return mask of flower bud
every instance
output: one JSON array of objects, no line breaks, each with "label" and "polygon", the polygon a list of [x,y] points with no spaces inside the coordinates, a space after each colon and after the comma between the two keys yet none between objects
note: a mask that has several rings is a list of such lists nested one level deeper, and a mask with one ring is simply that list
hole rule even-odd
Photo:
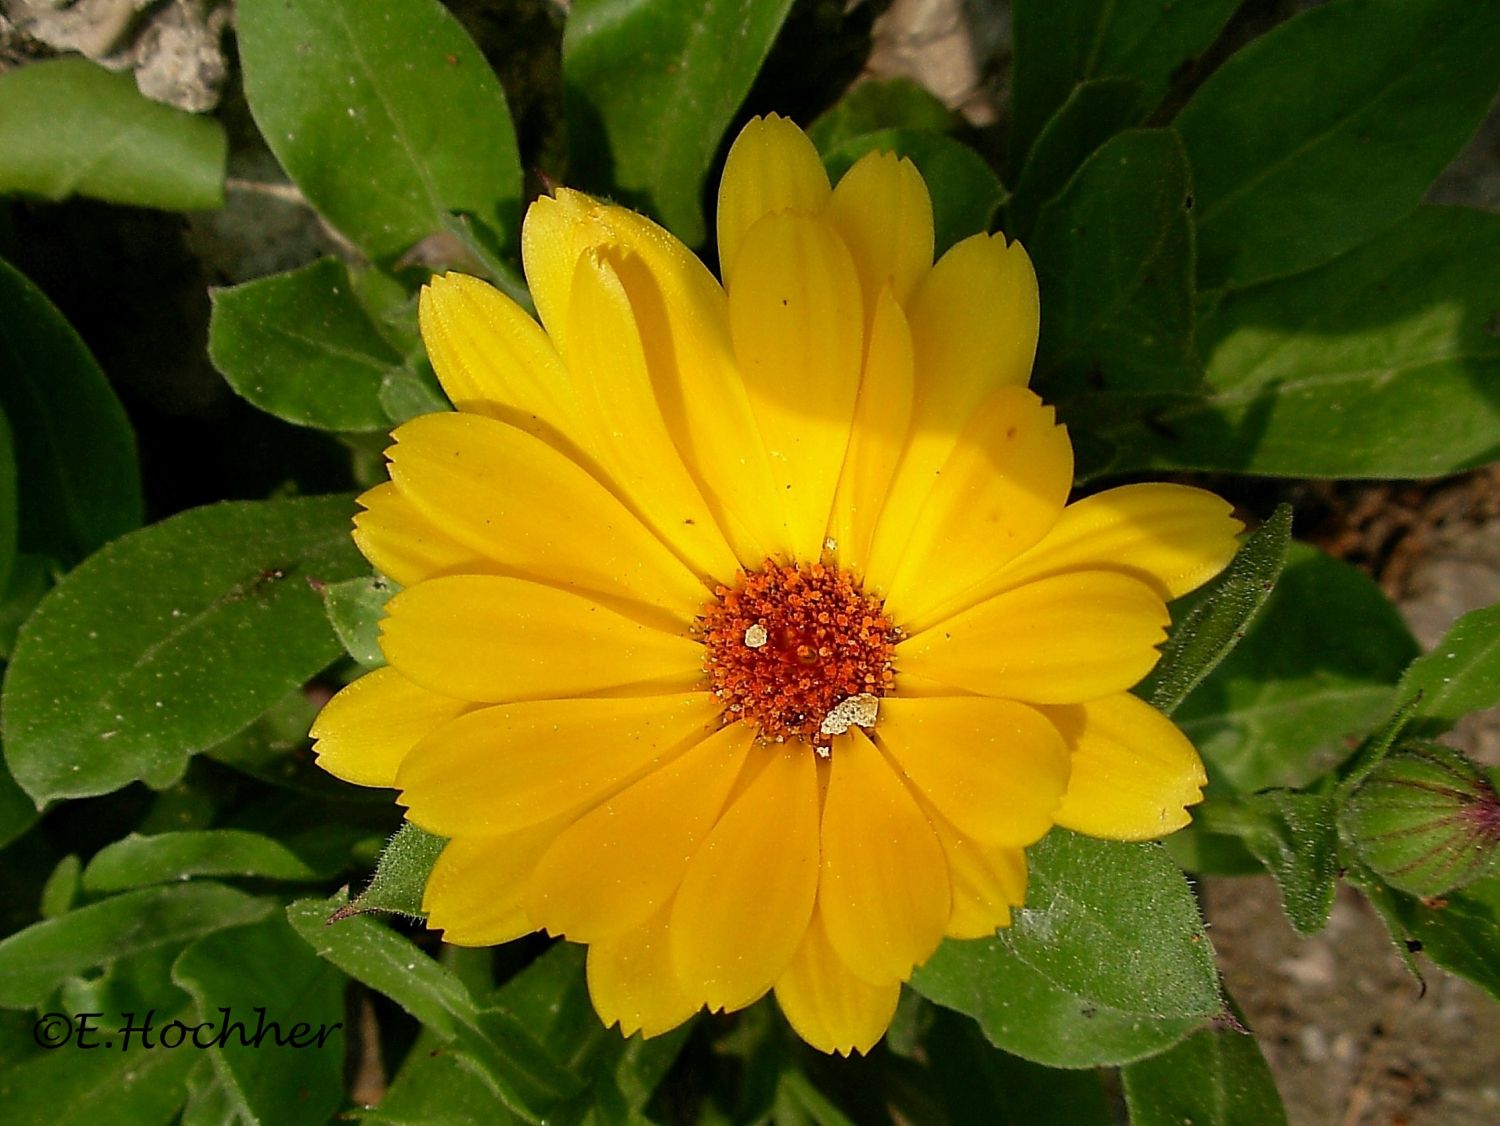
[{"label": "flower bud", "polygon": [[1349,800],[1343,812],[1343,826],[1362,858],[1393,887],[1423,897],[1437,896],[1471,882],[1493,869],[1500,846],[1500,796],[1485,773],[1456,750],[1441,744],[1424,742],[1406,745],[1380,763]]}]

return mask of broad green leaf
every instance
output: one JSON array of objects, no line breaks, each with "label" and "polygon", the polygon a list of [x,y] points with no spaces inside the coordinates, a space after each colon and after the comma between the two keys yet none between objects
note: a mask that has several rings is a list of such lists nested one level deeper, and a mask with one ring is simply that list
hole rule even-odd
[{"label": "broad green leaf", "polygon": [[187,1080],[188,1097],[181,1114],[180,1126],[224,1126],[236,1120],[237,1105],[225,1084],[219,1077],[210,1058],[201,1058],[189,1073]]},{"label": "broad green leaf", "polygon": [[[0,1102],[8,1122],[25,1126],[98,1126],[104,1107],[109,1121],[139,1126],[167,1126],[174,1122],[188,1095],[186,1080],[199,1055],[191,1049],[157,1050],[106,1048],[101,1035],[96,1050],[80,1050],[72,1046],[42,1053],[0,1071]],[[188,1019],[185,1012],[157,1014],[163,1025],[178,1017]]]},{"label": "broad green leaf", "polygon": [[806,133],[822,153],[827,152],[858,137],[889,129],[897,129],[944,133],[951,131],[957,123],[954,114],[938,99],[923,87],[905,77],[862,81],[853,86],[838,102],[809,125]]},{"label": "broad green leaf", "polygon": [[0,596],[0,660],[8,661],[12,656],[17,636],[22,625],[53,583],[57,568],[51,560],[41,555],[22,553],[16,557],[8,586]]},{"label": "broad green leaf", "polygon": [[[911,986],[928,999],[976,1019],[990,1041],[1003,1050],[1051,1068],[1083,1068],[1127,1063],[1162,1051],[1203,1023],[1201,1017],[1155,1017],[1123,1011],[1066,991],[1015,955],[1003,938],[946,942],[912,977]],[[1122,953],[1115,951],[1100,956],[1119,958]]]},{"label": "broad green leaf", "polygon": [[372,880],[360,894],[338,913],[341,917],[371,911],[393,912],[416,918],[423,918],[422,900],[428,877],[447,841],[405,822],[382,851]]},{"label": "broad green leaf", "polygon": [[886,129],[847,140],[824,152],[824,163],[835,182],[859,157],[870,151],[890,151],[910,159],[922,174],[932,196],[936,253],[940,255],[955,242],[988,229],[1005,193],[998,178],[973,149],[943,134],[906,129]]},{"label": "broad green leaf", "polygon": [[151,836],[131,835],[104,847],[93,857],[83,875],[83,887],[92,892],[109,892],[179,881],[201,876],[250,877],[306,882],[322,876],[282,843],[262,835],[238,830],[216,829],[163,833]]},{"label": "broad green leaf", "polygon": [[1171,394],[1192,391],[1199,383],[1199,365],[1193,343],[1193,237],[1187,209],[1190,191],[1189,168],[1178,137],[1170,130],[1134,130],[1116,136],[1092,155],[1059,195],[1042,209],[1030,247],[1036,261],[1045,315],[1038,350],[1038,384],[1050,402],[1079,395],[1096,404],[1101,395]]},{"label": "broad green leaf", "polygon": [[1322,929],[1328,919],[1336,893],[1339,870],[1337,822],[1333,802],[1326,796],[1277,789],[1253,795],[1243,803],[1249,818],[1239,834],[1246,847],[1264,864],[1276,880],[1286,916],[1297,933],[1307,937]]},{"label": "broad green leaf", "polygon": [[172,980],[193,996],[200,1022],[209,1022],[217,1046],[208,1052],[234,1110],[246,1121],[262,1123],[322,1122],[343,1105],[344,1022],[344,976],[313,953],[278,910],[255,924],[217,932],[196,941],[179,956],[172,969]]},{"label": "broad green leaf", "polygon": [[519,220],[521,172],[514,132],[502,89],[474,43],[438,0],[242,0],[237,9],[237,32],[247,98],[260,132],[287,172],[316,209],[378,265],[392,262],[422,240],[444,230],[452,212],[471,212],[486,225],[513,236]]},{"label": "broad green leaf", "polygon": [[19,488],[19,539],[22,550],[48,554],[72,562],[141,523],[142,504],[134,436],[121,406],[86,346],[44,294],[11,266],[0,260],[0,378],[0,407],[10,423]]},{"label": "broad green leaf", "polygon": [[1127,1012],[1154,1017],[1203,1018],[1221,1013],[1223,1006],[1211,950],[1195,900],[1180,871],[1158,844],[1127,844],[1101,841],[1056,829],[1027,853],[1030,870],[1025,907],[1014,913],[1012,925],[999,936],[1015,954],[1056,985],[1076,995]]},{"label": "broad green leaf", "polygon": [[1428,903],[1395,890],[1388,891],[1389,901],[1410,942],[1415,942],[1422,953],[1442,968],[1473,982],[1500,1001],[1500,876],[1491,876],[1459,892]]},{"label": "broad green leaf", "polygon": [[208,881],[128,892],[33,925],[0,942],[0,1006],[14,1008],[39,1006],[64,979],[136,952],[187,942],[213,931],[244,924],[265,917],[272,904],[229,887]]},{"label": "broad green leaf", "polygon": [[390,1087],[375,1108],[358,1112],[358,1122],[392,1126],[508,1126],[528,1120],[506,1108],[500,1092],[484,1067],[468,1054],[441,1046],[441,1041],[424,1033],[412,1047]]},{"label": "broad green leaf", "polygon": [[1128,425],[1125,432],[1105,434],[1120,447],[1116,471],[1168,466],[1290,476],[1431,477],[1486,463],[1500,454],[1500,398],[1493,390],[1500,377],[1500,344],[1491,325],[1500,297],[1500,216],[1463,208],[1423,207],[1377,240],[1315,271],[1226,296],[1198,336],[1206,362],[1207,398],[1158,413],[1149,431]]},{"label": "broad green leaf", "polygon": [[323,592],[325,608],[330,622],[348,654],[367,669],[386,664],[379,644],[379,623],[384,614],[386,604],[397,590],[388,580],[378,576],[366,576],[328,585]]},{"label": "broad green leaf", "polygon": [[401,356],[383,337],[355,294],[347,266],[335,259],[326,258],[301,269],[212,292],[213,308],[209,333],[209,357],[237,393],[261,409],[295,424],[338,431],[378,431],[390,428],[380,395],[387,373],[401,364]]},{"label": "broad green leaf", "polygon": [[1017,177],[1015,189],[1006,207],[1006,228],[1009,234],[1028,243],[1040,209],[1060,192],[1089,155],[1120,130],[1136,123],[1134,108],[1143,89],[1138,81],[1128,78],[1107,78],[1080,83],[1046,123]]},{"label": "broad green leaf", "polygon": [[[205,750],[204,756],[280,790],[324,801],[389,806],[390,792],[352,786],[334,778],[315,765],[308,733],[319,707],[300,688],[278,702],[250,725],[223,742]],[[311,862],[311,854],[299,846],[299,855]],[[278,834],[279,839],[289,839],[283,834]]]},{"label": "broad green leaf", "polygon": [[1163,1054],[1131,1064],[1121,1071],[1131,1126],[1279,1126],[1286,1124],[1286,1112],[1265,1059],[1253,1034],[1220,1025],[1200,1030]]},{"label": "broad green leaf", "polygon": [[15,782],[4,763],[0,760],[0,849],[26,832],[39,818],[39,810]]},{"label": "broad green leaf", "polygon": [[51,919],[67,913],[74,905],[80,890],[81,858],[76,854],[69,854],[61,859],[50,874],[42,890],[39,913],[43,919]]},{"label": "broad green leaf", "polygon": [[583,186],[603,191],[653,214],[689,246],[702,245],[707,232],[702,211],[703,183],[723,136],[766,57],[791,5],[791,0],[573,0],[563,38],[563,66],[573,169]]},{"label": "broad green leaf", "polygon": [[4,415],[0,411],[0,592],[8,588],[12,570],[16,561],[19,532],[19,517],[17,487],[17,476],[14,446],[9,425]]},{"label": "broad green leaf", "polygon": [[48,594],[22,631],[4,686],[5,755],[17,782],[37,801],[102,794],[141,778],[161,789],[180,776],[190,756],[232,735],[334,660],[342,651],[308,580],[335,582],[361,572],[365,567],[349,537],[350,500],[336,496],[219,504],[186,512],[114,542],[76,569]]},{"label": "broad green leaf", "polygon": [[1500,699],[1500,604],[1469,612],[1459,618],[1432,651],[1414,661],[1403,675],[1399,688],[1401,699],[1413,699],[1420,693],[1410,720],[1431,734],[1446,730],[1467,714],[1494,706]]},{"label": "broad green leaf", "polygon": [[1292,506],[1282,504],[1265,523],[1246,539],[1224,572],[1187,603],[1174,607],[1174,624],[1157,666],[1137,690],[1139,695],[1170,716],[1190,693],[1212,673],[1241,641],[1270,596],[1286,564],[1292,524]]},{"label": "broad green leaf", "polygon": [[1195,170],[1200,283],[1206,289],[1244,286],[1315,267],[1387,229],[1418,204],[1429,184],[1464,144],[1487,113],[1500,81],[1500,6],[1468,0],[1335,0],[1292,18],[1240,51],[1208,79],[1176,119]]},{"label": "broad green leaf", "polygon": [[1396,701],[1395,683],[1418,648],[1399,615],[1372,580],[1359,571],[1312,548],[1293,543],[1279,582],[1247,636],[1218,668],[1191,693],[1173,715],[1204,756],[1212,776],[1242,794],[1273,786],[1298,787],[1309,782],[1349,755],[1348,738],[1363,736],[1382,721]]},{"label": "broad green leaf", "polygon": [[227,142],[223,127],[212,118],[193,115],[150,100],[140,93],[130,72],[116,73],[75,56],[30,63],[0,75],[0,193],[21,193],[55,201],[77,194],[126,205],[176,210],[204,210],[222,206]]},{"label": "broad green leaf", "polygon": [[392,368],[385,373],[379,392],[379,402],[391,424],[398,425],[420,415],[453,409],[434,378],[430,374],[414,372],[406,368]]},{"label": "broad green leaf", "polygon": [[1120,111],[1139,122],[1166,92],[1170,81],[1212,43],[1240,0],[1114,0],[1106,5],[1094,0],[1015,0],[1012,10],[1015,58],[1012,92],[1012,165],[1019,165],[1048,121],[1081,82],[1104,78],[1130,78],[1138,84],[1138,91]]}]

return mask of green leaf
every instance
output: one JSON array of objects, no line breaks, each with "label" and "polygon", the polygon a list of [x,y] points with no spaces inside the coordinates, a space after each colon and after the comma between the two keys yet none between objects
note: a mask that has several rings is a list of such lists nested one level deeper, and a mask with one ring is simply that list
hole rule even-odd
[{"label": "green leaf", "polygon": [[121,204],[170,210],[205,210],[222,206],[227,142],[223,127],[213,118],[196,116],[153,101],[140,94],[130,72],[114,73],[79,57],[32,62],[0,75],[0,187],[0,193],[18,192],[57,201],[76,194]]},{"label": "green leaf", "polygon": [[[75,1045],[39,1054],[17,1065],[0,1070],[0,1100],[9,1123],[57,1126],[96,1126],[101,1120],[101,1107],[106,1107],[109,1120],[134,1126],[171,1126],[187,1098],[187,1076],[199,1057],[193,1050],[106,1049],[102,1023],[93,1036],[100,1046],[93,1050],[78,1050]],[[180,1012],[157,1013],[161,1026],[187,1014]]]},{"label": "green leaf", "polygon": [[0,411],[0,591],[7,590],[16,560],[19,534],[19,516],[17,486],[17,475],[14,445],[9,425],[4,415]]},{"label": "green leaf", "polygon": [[420,415],[450,410],[451,406],[434,377],[425,372],[420,374],[405,368],[393,368],[386,372],[379,391],[379,402],[391,424],[398,425]]},{"label": "green leaf", "polygon": [[493,228],[513,235],[519,222],[521,171],[513,127],[502,89],[472,40],[437,0],[245,0],[237,7],[237,32],[247,98],[260,131],[284,168],[316,209],[377,264],[389,264],[426,237],[444,231],[451,212],[470,212]]},{"label": "green leaf", "polygon": [[23,553],[18,555],[11,573],[9,585],[0,596],[0,660],[10,660],[21,627],[54,581],[55,564],[44,556]]},{"label": "green leaf", "polygon": [[130,835],[103,848],[93,857],[83,875],[83,887],[92,892],[108,892],[179,881],[201,876],[248,877],[307,882],[323,876],[280,842],[258,834],[238,830],[216,829],[210,830],[160,833],[152,836]]},{"label": "green leaf", "polygon": [[1201,751],[1214,778],[1242,794],[1273,786],[1300,787],[1322,774],[1349,755],[1348,738],[1362,736],[1380,723],[1395,703],[1395,683],[1418,648],[1396,610],[1367,575],[1310,547],[1293,543],[1281,578],[1252,629],[1223,663],[1177,709],[1173,718]]},{"label": "green leaf", "polygon": [[1392,890],[1387,891],[1387,899],[1409,942],[1417,942],[1422,953],[1444,969],[1473,982],[1500,1001],[1500,876],[1492,876],[1471,885],[1463,891],[1429,902]]},{"label": "green leaf", "polygon": [[832,179],[837,180],[858,158],[871,151],[890,151],[910,159],[921,173],[931,193],[934,211],[935,251],[939,255],[958,240],[988,229],[1005,193],[994,172],[973,149],[943,134],[905,129],[886,129],[847,140],[824,152],[824,162]]},{"label": "green leaf", "polygon": [[1169,82],[1214,40],[1240,0],[1115,0],[1107,5],[1094,0],[1014,0],[1012,17],[1015,48],[1011,145],[1013,165],[1029,152],[1044,126],[1080,83],[1100,78],[1130,78],[1139,90],[1119,111],[1138,122],[1166,92]]},{"label": "green leaf", "polygon": [[1500,216],[1462,208],[1424,207],[1374,242],[1309,273],[1226,296],[1199,334],[1209,392],[1202,401],[1162,411],[1149,428],[1105,435],[1121,447],[1115,470],[1169,467],[1226,470],[1286,476],[1433,477],[1488,462],[1500,455],[1500,343],[1492,328],[1500,297]]},{"label": "green leaf", "polygon": [[1500,604],[1473,611],[1460,617],[1431,652],[1413,661],[1403,676],[1398,691],[1403,701],[1419,696],[1410,720],[1426,733],[1435,734],[1451,728],[1465,715],[1491,707],[1500,701]]},{"label": "green leaf", "polygon": [[76,854],[69,854],[61,859],[54,868],[43,887],[40,904],[40,915],[45,919],[57,918],[72,909],[80,889],[81,858]]},{"label": "green leaf", "polygon": [[1125,1066],[1121,1077],[1132,1126],[1285,1126],[1286,1113],[1269,1068],[1254,1035],[1228,1027],[1218,1026],[1200,1030],[1163,1054]]},{"label": "green leaf", "polygon": [[[1091,156],[1059,196],[1041,210],[1031,247],[1037,261],[1043,308],[1047,309],[1038,350],[1038,383],[1050,402],[1082,394],[1090,404],[1098,404],[1101,396],[1184,393],[1197,387],[1200,369],[1193,342],[1193,237],[1188,212],[1190,185],[1187,161],[1179,139],[1170,129],[1130,131],[1116,136]],[[1095,407],[1113,415],[1118,405]]]},{"label": "green leaf", "polygon": [[1242,640],[1271,595],[1285,567],[1290,541],[1292,514],[1291,505],[1279,505],[1268,520],[1245,540],[1224,572],[1187,603],[1174,607],[1174,624],[1157,666],[1136,691],[1156,708],[1170,716],[1199,684],[1203,682]]},{"label": "green leaf", "polygon": [[37,801],[107,793],[139,778],[160,788],[180,776],[190,755],[229,737],[339,656],[340,647],[308,580],[337,581],[365,570],[349,536],[350,500],[335,496],[221,504],[193,510],[122,538],[91,557],[48,594],[22,631],[3,689],[5,754],[18,783]]},{"label": "green leaf", "polygon": [[325,609],[331,624],[348,654],[367,669],[385,665],[384,656],[379,645],[379,623],[384,614],[386,604],[397,590],[389,581],[379,576],[366,576],[328,585],[323,592]]},{"label": "green leaf", "polygon": [[1465,0],[1335,0],[1287,21],[1237,53],[1208,79],[1176,119],[1193,164],[1196,187],[1200,282],[1204,288],[1244,286],[1318,266],[1380,233],[1417,205],[1429,184],[1471,136],[1487,112],[1500,82],[1500,7]]},{"label": "green leaf", "polygon": [[209,339],[209,357],[237,393],[264,411],[299,425],[339,431],[378,431],[390,428],[380,393],[388,372],[401,364],[401,355],[385,340],[357,297],[347,267],[337,259],[326,258],[300,269],[213,292]]},{"label": "green leaf", "polygon": [[271,908],[269,902],[220,884],[199,882],[128,892],[33,925],[0,942],[0,1007],[18,1008],[39,1006],[65,979],[130,954],[186,942],[213,931],[262,919]]},{"label": "green leaf", "polygon": [[726,130],[766,57],[791,5],[791,0],[574,0],[564,31],[563,66],[574,173],[587,186],[618,196],[622,201],[656,215],[689,246],[700,246],[707,235],[701,207],[704,180]]},{"label": "green leaf", "polygon": [[4,763],[0,760],[0,849],[28,831],[40,816],[38,809],[15,782]]},{"label": "green leaf", "polygon": [[1016,187],[1006,207],[1007,231],[1028,244],[1041,207],[1060,193],[1086,158],[1122,129],[1136,123],[1135,106],[1141,97],[1142,85],[1129,77],[1091,80],[1078,85],[1047,122],[1031,150],[1016,181]]},{"label": "green leaf", "polygon": [[414,918],[423,918],[422,901],[428,877],[447,841],[407,822],[389,841],[380,856],[373,879],[359,896],[334,915],[339,918],[371,911],[394,912]]},{"label": "green leaf", "polygon": [[841,99],[808,126],[807,134],[821,152],[825,153],[847,142],[871,133],[892,129],[945,133],[955,128],[956,118],[941,101],[923,87],[905,77],[858,82]]},{"label": "green leaf", "polygon": [[343,1104],[344,1010],[344,977],[310,950],[279,911],[257,923],[210,934],[189,946],[174,963],[171,979],[194,997],[200,1022],[209,1022],[217,1044],[208,1053],[234,1110],[248,1123],[323,1122]]},{"label": "green leaf", "polygon": [[[42,292],[4,261],[0,261],[0,364],[0,405],[10,424],[21,494],[19,539],[22,549],[74,561],[141,523],[142,502],[134,436],[121,406],[86,346]],[[10,74],[24,74],[31,66]]]},{"label": "green leaf", "polygon": [[1326,796],[1283,790],[1270,790],[1247,798],[1243,806],[1250,819],[1239,833],[1245,845],[1275,877],[1289,923],[1300,935],[1309,936],[1321,930],[1328,920],[1337,888],[1339,869],[1337,822],[1333,802]]}]

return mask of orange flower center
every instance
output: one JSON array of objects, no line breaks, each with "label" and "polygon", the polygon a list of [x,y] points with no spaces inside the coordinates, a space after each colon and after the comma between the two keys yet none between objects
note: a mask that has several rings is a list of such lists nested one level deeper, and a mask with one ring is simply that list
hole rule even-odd
[{"label": "orange flower center", "polygon": [[701,638],[705,646],[705,668],[715,695],[725,702],[727,719],[755,722],[764,738],[778,742],[800,737],[826,755],[833,737],[853,725],[872,726],[880,697],[891,688],[893,652],[897,634],[877,597],[865,593],[851,575],[820,562],[800,567],[769,561],[753,572],[741,572],[733,587],[720,586],[700,616]]}]

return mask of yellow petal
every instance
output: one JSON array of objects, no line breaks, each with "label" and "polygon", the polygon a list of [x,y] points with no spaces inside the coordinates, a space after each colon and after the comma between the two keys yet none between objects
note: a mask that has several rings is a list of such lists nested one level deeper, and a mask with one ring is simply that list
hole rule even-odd
[{"label": "yellow petal", "polygon": [[[994,574],[1007,562],[1041,540],[1063,511],[1072,482],[1073,454],[1065,429],[1055,423],[1054,411],[1026,388],[1012,387],[996,391],[973,417],[918,510],[887,507],[878,528],[867,581],[877,588],[885,587],[887,611],[913,633],[992,594]],[[906,545],[893,569],[885,563],[903,540]]]},{"label": "yellow petal", "polygon": [[391,667],[375,669],[342,689],[321,710],[310,731],[319,766],[335,776],[358,785],[393,787],[398,766],[413,746],[435,729],[475,706],[468,701],[440,695],[417,686]]},{"label": "yellow petal", "polygon": [[396,445],[389,453],[392,479],[412,506],[454,540],[513,571],[547,584],[656,605],[686,624],[706,600],[707,588],[618,499],[567,457],[533,435],[494,420],[473,415],[447,413],[422,416],[395,430]]},{"label": "yellow petal", "polygon": [[733,724],[602,802],[563,832],[540,863],[527,894],[528,911],[552,933],[587,943],[615,937],[641,925],[674,895],[695,852],[717,821],[756,734],[748,724]]},{"label": "yellow petal", "polygon": [[675,901],[671,922],[672,959],[685,992],[714,1009],[734,1010],[750,1004],[773,986],[796,952],[811,915],[818,885],[818,785],[813,754],[801,743],[762,749],[769,761],[731,805],[692,860]]},{"label": "yellow petal", "polygon": [[422,903],[429,928],[443,932],[444,941],[459,946],[485,946],[507,942],[539,928],[526,915],[520,896],[534,866],[561,826],[555,820],[511,834],[459,838],[448,841],[429,876]]},{"label": "yellow petal", "polygon": [[702,648],[683,633],[666,632],[622,616],[591,599],[524,580],[498,576],[465,575],[437,578],[407,589],[390,600],[382,623],[380,644],[389,664],[431,691],[487,703],[580,696],[612,689],[629,689],[637,693],[687,691],[702,681]]},{"label": "yellow petal", "polygon": [[1011,908],[1023,905],[1027,880],[1027,862],[1022,848],[980,844],[960,833],[939,816],[934,816],[931,823],[944,849],[952,887],[952,910],[945,933],[947,937],[962,939],[987,937],[1011,923]]},{"label": "yellow petal", "polygon": [[673,696],[535,701],[476,710],[440,728],[410,751],[397,776],[401,803],[408,807],[408,820],[442,836],[508,833],[591,806],[635,778],[667,762],[689,746],[701,741],[717,724],[718,703],[705,692]]},{"label": "yellow petal", "polygon": [[863,574],[874,532],[907,437],[913,394],[914,372],[910,335],[903,312],[888,287],[879,298],[866,355],[850,437],[835,499],[829,528],[839,563]]},{"label": "yellow petal", "polygon": [[859,283],[848,251],[829,225],[806,216],[785,212],[767,216],[749,233],[728,298],[733,345],[771,462],[773,478],[786,500],[787,521],[795,556],[807,562],[821,555],[859,387],[863,337]]},{"label": "yellow petal", "polygon": [[867,308],[873,310],[877,296],[890,285],[898,301],[905,305],[932,265],[934,249],[933,208],[926,184],[911,161],[889,152],[871,152],[860,158],[843,176],[833,193],[828,215],[852,253],[863,285]]},{"label": "yellow petal", "polygon": [[669,924],[672,908],[669,902],[645,923],[616,938],[589,945],[586,975],[591,1001],[606,1027],[617,1023],[625,1037],[638,1031],[648,1038],[667,1032],[688,1020],[702,1005],[701,999],[690,995],[681,985],[672,963]]},{"label": "yellow petal", "polygon": [[404,587],[438,575],[460,573],[480,573],[496,570],[496,564],[448,536],[404,498],[394,484],[388,481],[365,492],[357,500],[365,509],[355,516],[353,537],[359,549],[377,570]]},{"label": "yellow petal", "polygon": [[852,1052],[866,1053],[879,1041],[893,1018],[900,994],[900,981],[873,986],[853,973],[835,951],[828,938],[820,915],[816,911],[796,955],[776,984],[775,994],[781,1010],[800,1037],[819,1051],[848,1055]]},{"label": "yellow petal", "polygon": [[727,283],[738,275],[738,256],[753,227],[768,214],[788,209],[815,216],[827,205],[831,193],[828,178],[815,147],[793,122],[773,114],[748,121],[732,146],[726,160],[718,197],[717,232],[721,270]]},{"label": "yellow petal", "polygon": [[1026,846],[1040,839],[1051,827],[1068,780],[1070,753],[1054,725],[1036,709],[1008,700],[978,695],[941,698],[890,697],[882,701],[877,730],[878,743],[893,757],[910,780],[946,819],[967,836],[991,845]]},{"label": "yellow petal", "polygon": [[696,479],[714,483],[704,494],[742,563],[754,564],[786,548],[782,502],[772,483],[769,464],[730,345],[726,298],[718,283],[697,258],[666,231],[641,216],[564,188],[536,201],[528,211],[523,231],[523,252],[533,297],[554,341],[565,341],[572,285],[578,259],[586,252],[602,249],[610,253],[637,320],[647,362],[667,426]]},{"label": "yellow petal", "polygon": [[1151,483],[1122,486],[1099,493],[1068,506],[1047,536],[1031,550],[1007,566],[1001,578],[1007,588],[1067,570],[1108,569],[1123,571],[1152,585],[1163,599],[1172,600],[1208,581],[1226,565],[1237,549],[1236,536],[1244,527],[1231,516],[1232,506],[1210,492],[1179,484]]},{"label": "yellow petal", "polygon": [[947,864],[927,818],[894,768],[858,727],[834,744],[822,822],[822,866],[818,902],[833,947],[856,974],[874,984],[903,980],[934,951],[944,932],[951,906]]},{"label": "yellow petal", "polygon": [[1068,707],[1044,709],[1069,742],[1073,754],[1071,780],[1055,819],[1061,826],[1096,837],[1121,840],[1146,840],[1161,837],[1187,825],[1190,819],[1185,807],[1201,801],[1206,777],[1199,755],[1184,734],[1165,716],[1132,694],[1119,694]]},{"label": "yellow petal", "polygon": [[1073,703],[1123,691],[1138,682],[1160,657],[1155,647],[1164,640],[1168,616],[1162,601],[1147,584],[1117,573],[1088,571],[1057,575],[1007,591],[901,642],[896,649],[898,675],[902,671],[968,691],[1038,703]]},{"label": "yellow petal", "polygon": [[571,298],[574,316],[565,359],[580,388],[580,408],[592,438],[591,450],[617,485],[662,541],[674,549],[701,578],[726,582],[740,567],[669,435],[652,383],[631,302],[613,264],[598,250],[579,256]]},{"label": "yellow petal", "polygon": [[515,302],[485,282],[466,275],[451,273],[432,279],[420,292],[419,324],[428,355],[448,397],[461,410],[491,415],[532,431],[538,422],[560,433],[572,436],[573,396],[567,372],[541,327]]}]

